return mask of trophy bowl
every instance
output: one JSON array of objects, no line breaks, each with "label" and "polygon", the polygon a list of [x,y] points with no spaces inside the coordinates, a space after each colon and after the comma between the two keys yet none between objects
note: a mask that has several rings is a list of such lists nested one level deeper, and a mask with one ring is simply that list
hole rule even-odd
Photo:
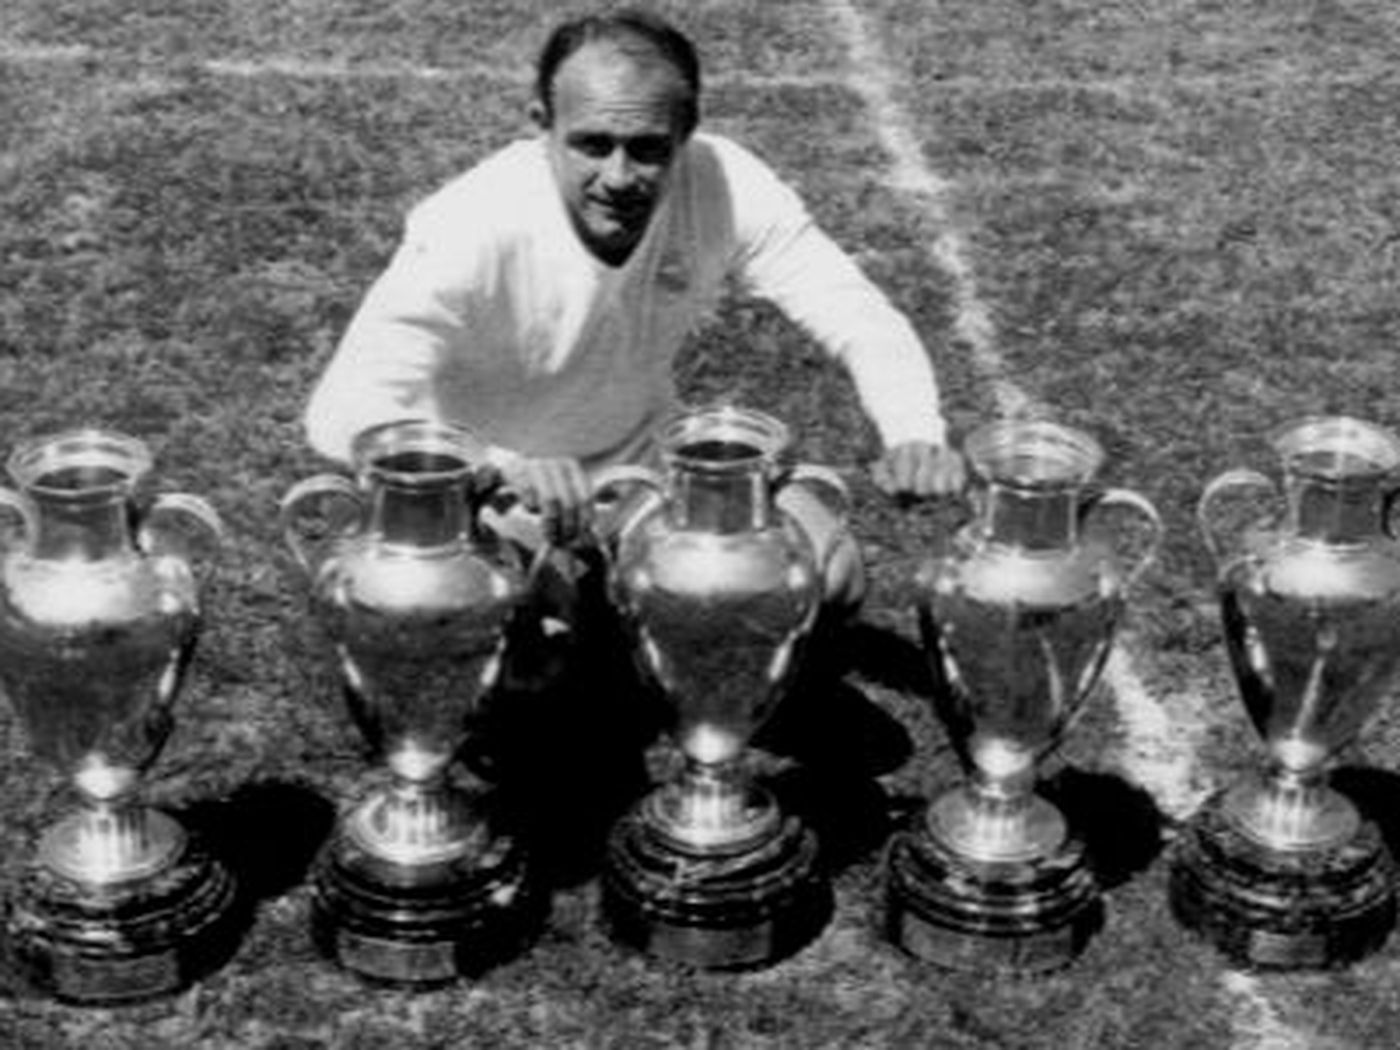
[{"label": "trophy bowl", "polygon": [[387,772],[388,784],[372,789],[344,815],[313,872],[313,934],[322,951],[343,967],[371,981],[422,989],[478,974],[522,949],[541,919],[542,899],[521,844],[489,785],[460,783],[465,773],[455,762],[487,697],[499,683],[510,626],[529,586],[522,555],[483,525],[478,512],[497,483],[481,468],[481,444],[464,430],[444,424],[403,421],[366,430],[353,445],[357,479],[325,474],[298,483],[282,500],[282,523],[287,543],[310,579],[313,610],[333,648],[352,718]]},{"label": "trophy bowl", "polygon": [[826,499],[844,499],[844,490],[828,471],[782,464],[789,433],[782,423],[756,411],[729,407],[692,412],[676,420],[662,435],[663,475],[641,467],[618,467],[597,478],[599,491],[638,482],[645,493],[620,522],[612,558],[612,592],[632,637],[635,660],[671,714],[669,736],[680,757],[680,772],[656,789],[617,823],[609,839],[603,882],[603,910],[614,938],[652,955],[708,970],[761,967],[796,950],[820,930],[829,909],[829,888],[817,864],[817,838],[797,816],[785,812],[751,773],[748,742],[789,688],[822,601],[822,572],[806,534],[776,500],[785,486],[815,486]]},{"label": "trophy bowl", "polygon": [[[1078,953],[1101,922],[1102,905],[1081,836],[1052,803],[1035,792],[1038,763],[1056,746],[1093,691],[1125,607],[1125,592],[1156,549],[1162,526],[1150,502],[1130,490],[1090,488],[1104,454],[1089,435],[1053,422],[995,423],[971,434],[964,448],[976,478],[974,519],[955,536],[949,555],[929,562],[920,575],[919,622],[935,685],[934,706],[966,770],[964,782],[932,801],[921,824],[892,838],[887,859],[888,936],[912,954],[953,970],[1036,971],[1057,968]],[[1086,525],[1113,508],[1139,514],[1149,529],[1128,566],[1109,543],[1092,535]]]},{"label": "trophy bowl", "polygon": [[145,444],[117,433],[85,429],[29,441],[16,450],[7,464],[17,489],[0,489],[0,505],[18,515],[22,532],[0,562],[0,684],[37,757],[62,772],[77,791],[79,808],[47,829],[10,900],[6,923],[15,957],[32,982],[60,1000],[95,1005],[126,1003],[173,993],[214,969],[234,951],[241,922],[233,877],[225,865],[173,817],[139,803],[139,780],[164,745],[201,621],[196,579],[186,549],[190,526],[218,540],[223,530],[215,511],[200,498],[179,493],[138,500],[138,490],[153,466]]},{"label": "trophy bowl", "polygon": [[[1400,487],[1400,438],[1372,424],[1342,416],[1299,420],[1274,435],[1273,446],[1282,466],[1282,490],[1267,476],[1246,467],[1227,471],[1208,483],[1197,506],[1200,530],[1218,565],[1217,585],[1226,650],[1250,721],[1264,745],[1265,764],[1207,801],[1180,840],[1171,883],[1171,901],[1178,919],[1245,969],[1321,969],[1353,962],[1381,946],[1394,923],[1393,863],[1374,821],[1364,820],[1352,802],[1328,784],[1328,769],[1338,753],[1354,741],[1400,679],[1400,552],[1390,520]],[[1262,522],[1250,518],[1262,500],[1271,512]]]}]

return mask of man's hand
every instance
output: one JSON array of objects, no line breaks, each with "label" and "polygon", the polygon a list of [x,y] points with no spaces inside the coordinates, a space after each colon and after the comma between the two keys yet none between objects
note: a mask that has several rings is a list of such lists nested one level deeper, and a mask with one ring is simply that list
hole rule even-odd
[{"label": "man's hand", "polygon": [[526,508],[540,515],[546,537],[551,543],[566,546],[581,538],[591,524],[593,507],[591,485],[579,462],[571,458],[522,458],[501,465],[501,471],[509,488],[515,491]]},{"label": "man's hand", "polygon": [[962,491],[966,482],[966,468],[962,455],[951,447],[920,441],[909,441],[890,448],[872,465],[872,475],[877,487],[891,496],[919,498],[955,495]]}]

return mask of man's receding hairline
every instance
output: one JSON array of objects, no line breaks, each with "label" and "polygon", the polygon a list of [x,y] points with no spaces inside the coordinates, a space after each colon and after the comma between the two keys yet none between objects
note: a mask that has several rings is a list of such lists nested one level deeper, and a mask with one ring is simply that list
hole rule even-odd
[{"label": "man's receding hairline", "polygon": [[691,131],[698,120],[700,87],[699,58],[690,39],[664,19],[644,10],[625,9],[606,14],[586,16],[560,24],[550,35],[537,60],[535,88],[536,101],[548,116],[553,116],[556,85],[561,72],[571,59],[591,48],[608,48],[631,62],[639,69],[650,67],[668,70],[676,79]]}]

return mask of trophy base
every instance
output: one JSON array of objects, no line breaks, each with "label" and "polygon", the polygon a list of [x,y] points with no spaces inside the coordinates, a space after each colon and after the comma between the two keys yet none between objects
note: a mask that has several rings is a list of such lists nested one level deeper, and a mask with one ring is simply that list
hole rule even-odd
[{"label": "trophy base", "polygon": [[1242,833],[1226,817],[1217,794],[1183,832],[1170,878],[1170,904],[1178,922],[1217,947],[1234,965],[1247,970],[1320,970],[1351,964],[1381,947],[1395,922],[1396,902],[1391,884],[1393,864],[1374,821],[1363,821],[1356,836],[1325,848],[1284,852],[1270,849]]},{"label": "trophy base", "polygon": [[1078,955],[1103,922],[1103,906],[1096,881],[1087,863],[1083,841],[1071,832],[1063,844],[1049,856],[1016,862],[982,862],[958,854],[922,827],[895,834],[886,857],[887,885],[886,933],[889,939],[914,956],[950,970],[995,974],[1048,972],[1062,967]]},{"label": "trophy base", "polygon": [[317,948],[341,967],[374,984],[422,990],[478,975],[523,951],[538,932],[544,920],[544,897],[531,878],[523,848],[514,839],[501,835],[489,841],[484,849],[444,862],[416,865],[397,863],[374,855],[343,833],[335,837],[315,864],[312,881],[312,935]]},{"label": "trophy base", "polygon": [[109,885],[87,883],[60,875],[38,862],[29,865],[11,899],[6,925],[14,960],[33,986],[58,1000],[79,1005],[109,1006],[140,1002],[175,993],[220,967],[234,953],[244,922],[231,872],[191,836],[184,848],[164,869],[141,878]]},{"label": "trophy base", "polygon": [[832,909],[831,888],[817,865],[818,844],[814,833],[794,817],[783,817],[773,835],[744,850],[724,852],[687,850],[646,818],[644,805],[623,816],[610,835],[602,883],[602,917],[614,940],[649,955],[703,970],[744,970],[760,968],[795,953],[819,934]]}]

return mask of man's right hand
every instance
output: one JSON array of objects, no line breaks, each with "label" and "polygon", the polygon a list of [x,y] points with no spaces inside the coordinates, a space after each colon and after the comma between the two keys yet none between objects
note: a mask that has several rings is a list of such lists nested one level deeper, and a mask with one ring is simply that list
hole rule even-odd
[{"label": "man's right hand", "polygon": [[509,488],[517,494],[526,508],[540,515],[546,537],[553,544],[568,546],[585,535],[592,522],[593,499],[591,485],[578,460],[570,458],[536,458],[520,457],[499,465],[501,472]]}]

